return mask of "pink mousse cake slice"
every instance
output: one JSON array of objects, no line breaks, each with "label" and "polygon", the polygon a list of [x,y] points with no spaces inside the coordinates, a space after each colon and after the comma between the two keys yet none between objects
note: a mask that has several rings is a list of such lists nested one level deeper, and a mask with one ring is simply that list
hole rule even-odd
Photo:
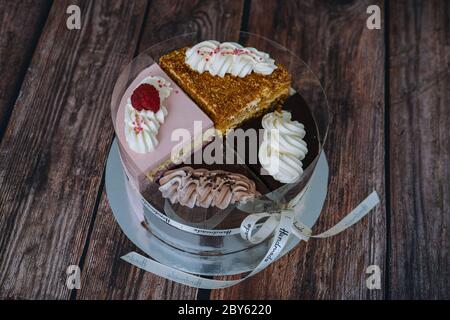
[{"label": "pink mousse cake slice", "polygon": [[[174,131],[181,128],[183,132],[189,132],[190,141],[183,146],[184,150],[177,152],[178,158],[182,160],[192,152],[199,149],[211,135],[214,124],[210,118],[184,93],[156,63],[141,72],[128,88],[121,100],[116,119],[116,132],[118,137],[121,156],[127,175],[139,188],[146,176],[152,180],[164,170],[171,167],[174,161],[172,153],[174,149],[178,150],[183,140],[179,137],[171,137]],[[128,114],[136,111],[132,109],[131,98],[136,88],[145,83],[153,82],[158,91],[161,98],[161,106],[164,110],[164,114],[159,116],[149,111],[143,110],[145,114],[150,114],[153,120],[162,118],[157,124],[157,130],[153,132],[152,138],[157,142],[148,147],[148,143],[143,143],[146,147],[142,150],[135,146],[140,146],[139,141],[134,144],[136,137],[141,138],[139,130],[133,136],[133,128],[129,129],[130,121]],[[169,87],[169,93],[158,88],[161,81],[164,87]]]}]

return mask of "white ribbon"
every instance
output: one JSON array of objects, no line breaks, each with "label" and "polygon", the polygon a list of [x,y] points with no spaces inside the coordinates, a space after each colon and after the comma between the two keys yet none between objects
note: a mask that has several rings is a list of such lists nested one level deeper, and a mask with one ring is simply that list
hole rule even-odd
[{"label": "white ribbon", "polygon": [[[308,241],[310,237],[317,238],[325,238],[333,236],[348,228],[357,222],[362,218],[375,206],[379,203],[379,199],[378,194],[374,191],[354,209],[337,224],[328,230],[318,235],[312,235],[312,230],[299,220],[294,221],[291,230],[293,234],[304,241]],[[280,213],[261,213],[250,215],[241,223],[241,236],[252,243],[257,244],[263,241],[272,234],[279,223],[281,215]],[[261,220],[265,219],[268,219],[266,221],[261,224]],[[295,209],[286,209],[290,211]]]},{"label": "white ribbon", "polygon": [[256,268],[246,276],[238,280],[229,281],[208,279],[188,273],[160,263],[145,257],[135,252],[130,252],[121,258],[137,267],[167,279],[186,285],[198,288],[211,289],[216,289],[223,288],[235,285],[254,275],[265,268],[279,257],[283,250],[290,236],[293,235],[303,240],[308,241],[311,237],[318,238],[324,238],[333,236],[343,231],[357,222],[371,211],[379,202],[378,194],[374,191],[353,210],[341,220],[338,224],[326,231],[317,235],[312,235],[312,230],[300,221],[294,219],[297,215],[295,211],[295,207],[286,209],[278,213],[261,213],[249,215],[241,224],[240,233],[243,238],[255,244],[259,243],[273,235],[273,239],[269,249],[266,254]]}]

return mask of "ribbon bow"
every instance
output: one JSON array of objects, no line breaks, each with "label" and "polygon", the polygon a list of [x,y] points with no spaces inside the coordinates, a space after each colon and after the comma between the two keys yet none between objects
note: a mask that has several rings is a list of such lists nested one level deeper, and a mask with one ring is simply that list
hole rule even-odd
[{"label": "ribbon bow", "polygon": [[[273,239],[268,250],[260,262],[251,272],[241,279],[235,280],[220,280],[210,279],[188,273],[150,259],[143,256],[135,252],[131,252],[120,258],[142,269],[170,280],[194,287],[209,289],[215,289],[224,288],[235,285],[254,275],[262,270],[281,256],[287,244],[291,234],[303,240],[308,241],[310,237],[321,238],[330,237],[346,229],[357,222],[379,203],[379,198],[375,190],[353,210],[335,226],[320,234],[316,235],[312,235],[311,229],[299,220],[296,216],[299,211],[298,205],[299,201],[295,201],[296,205],[280,210],[280,212],[251,214],[242,222],[239,232],[243,238],[255,244],[259,243],[273,236]],[[178,227],[183,230],[181,223]]]},{"label": "ribbon bow", "polygon": [[337,224],[328,230],[317,235],[312,235],[312,230],[299,219],[295,219],[296,213],[296,207],[284,209],[279,212],[269,213],[263,213],[251,214],[244,219],[240,227],[240,234],[242,238],[254,244],[257,244],[272,236],[279,226],[283,217],[290,219],[293,221],[286,232],[289,234],[291,233],[302,240],[307,241],[312,237],[317,238],[324,238],[333,236],[348,228],[357,222],[362,218],[379,203],[379,199],[378,194],[374,191]]}]

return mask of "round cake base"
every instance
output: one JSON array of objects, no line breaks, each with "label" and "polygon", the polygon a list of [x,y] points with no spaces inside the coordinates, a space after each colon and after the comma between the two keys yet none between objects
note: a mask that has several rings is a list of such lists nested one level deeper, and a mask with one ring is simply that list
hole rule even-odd
[{"label": "round cake base", "polygon": [[[167,244],[162,237],[166,234],[170,237],[170,232],[162,232],[158,234],[159,238],[143,225],[139,212],[141,205],[139,197],[134,197],[127,189],[127,179],[123,169],[116,140],[114,140],[108,156],[105,181],[108,200],[115,218],[120,227],[129,240],[145,253],[157,261],[161,263],[189,273],[208,276],[233,275],[251,271],[257,266],[267,251],[268,247],[267,241],[242,251],[221,255],[199,255],[183,251],[183,248],[176,248]],[[310,186],[305,196],[303,207],[297,218],[301,220],[304,224],[312,228],[320,214],[327,194],[328,174],[328,164],[324,153],[322,153],[310,182]],[[289,251],[299,243],[300,239],[292,236],[284,250],[283,255]],[[161,228],[174,228],[162,223]]]}]

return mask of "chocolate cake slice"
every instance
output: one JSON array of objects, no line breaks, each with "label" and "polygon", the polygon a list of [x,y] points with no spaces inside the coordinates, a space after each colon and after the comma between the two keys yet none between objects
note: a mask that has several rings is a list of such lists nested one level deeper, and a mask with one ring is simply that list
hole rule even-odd
[{"label": "chocolate cake slice", "polygon": [[[303,139],[306,143],[308,151],[305,157],[302,161],[303,165],[303,171],[305,172],[308,167],[315,159],[319,152],[319,143],[317,127],[312,114],[305,100],[296,92],[294,95],[290,96],[282,107],[282,109],[291,113],[292,119],[299,122],[304,125],[304,130],[307,132]],[[262,181],[272,192],[285,185],[285,184],[277,180],[265,171],[260,162],[258,157],[250,154],[250,150],[253,150],[247,146],[245,148],[245,153],[237,149],[236,137],[233,145],[230,140],[226,142],[232,145],[241,158],[245,163]],[[243,123],[244,124],[238,128],[245,131],[249,129],[263,130],[262,123],[263,115]],[[258,147],[257,150],[259,154],[261,144],[263,139],[262,134],[259,134],[257,143]],[[255,157],[257,161],[255,162]]]},{"label": "chocolate cake slice", "polygon": [[[308,150],[305,156],[301,161],[303,170],[301,181],[289,184],[281,182],[277,180],[265,170],[261,164],[258,156],[263,138],[263,133],[262,119],[266,114],[250,120],[235,130],[235,134],[224,137],[216,137],[216,139],[196,152],[192,154],[187,163],[180,164],[180,166],[190,165],[194,168],[207,168],[211,170],[224,170],[246,175],[256,183],[257,190],[263,195],[276,191],[282,190],[283,197],[279,201],[288,201],[297,195],[305,186],[312,172],[309,168],[316,158],[320,149],[317,127],[312,114],[305,100],[297,93],[287,99],[286,103],[279,110],[289,111],[293,120],[297,121],[303,125],[306,133],[303,138]],[[219,150],[220,159],[220,163],[213,163],[211,159],[206,158],[210,153],[208,149],[213,150],[212,155],[215,159],[215,150]],[[254,134],[252,139],[246,137],[245,141],[238,141],[239,131],[246,134],[252,129]],[[234,142],[230,140],[234,138]]]},{"label": "chocolate cake slice", "polygon": [[[205,146],[202,150],[198,150],[190,155],[192,156],[184,162],[176,166],[171,170],[166,172],[163,176],[153,188],[147,192],[147,196],[152,198],[152,203],[159,203],[160,211],[164,210],[164,202],[169,201],[168,197],[164,196],[164,192],[158,187],[167,182],[163,180],[167,175],[178,170],[183,170],[187,167],[197,171],[207,170],[209,172],[215,172],[222,171],[225,177],[228,175],[231,177],[236,176],[243,177],[253,185],[252,190],[256,199],[270,191],[254,172],[246,166],[242,164],[210,163],[204,159],[202,153],[209,146]],[[237,228],[248,213],[239,209],[238,202],[225,207],[219,207],[212,204],[210,205],[196,204],[193,211],[187,204],[182,204],[177,202],[170,205],[177,214],[171,217],[183,223],[202,228]],[[246,187],[243,189],[239,188],[241,192],[247,193]],[[224,149],[218,151],[224,153]],[[203,159],[199,163],[198,159]],[[252,202],[252,198],[247,201]],[[216,186],[217,190],[221,189]],[[223,158],[227,155],[223,154]]]}]

